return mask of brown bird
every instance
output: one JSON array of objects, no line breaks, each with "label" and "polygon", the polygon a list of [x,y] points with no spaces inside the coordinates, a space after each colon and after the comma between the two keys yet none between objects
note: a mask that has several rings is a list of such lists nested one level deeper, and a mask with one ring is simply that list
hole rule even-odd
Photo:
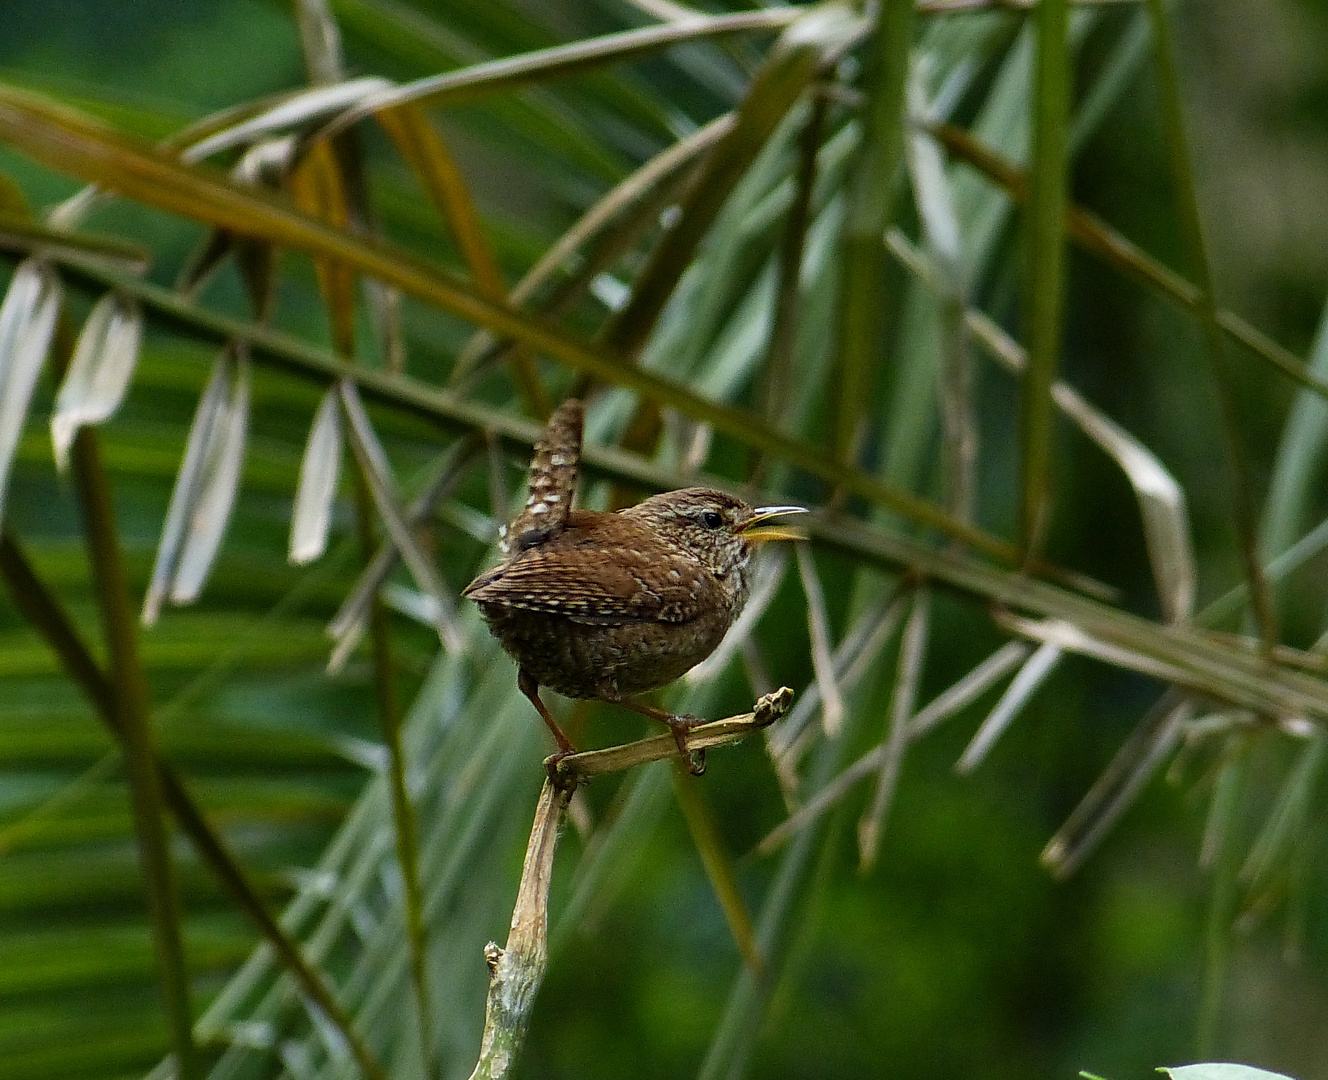
[{"label": "brown bird", "polygon": [[806,511],[796,506],[751,507],[727,493],[702,487],[662,493],[615,514],[572,509],[584,416],[581,402],[569,399],[554,413],[531,461],[528,500],[520,514],[500,532],[504,562],[473,580],[462,593],[479,604],[492,633],[519,665],[518,685],[551,730],[562,756],[576,751],[538,694],[542,685],[573,698],[606,700],[666,723],[693,773],[704,771],[703,757],[686,755],[685,730],[700,720],[674,715],[631,698],[668,684],[715,651],[749,596],[748,562],[752,547],[767,540],[800,538],[789,528],[755,526],[773,517]]}]

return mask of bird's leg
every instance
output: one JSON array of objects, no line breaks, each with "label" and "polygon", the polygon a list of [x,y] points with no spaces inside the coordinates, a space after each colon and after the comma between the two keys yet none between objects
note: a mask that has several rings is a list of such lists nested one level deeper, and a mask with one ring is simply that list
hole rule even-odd
[{"label": "bird's leg", "polygon": [[575,748],[539,696],[539,683],[522,667],[518,675],[518,686],[522,693],[530,700],[550,730],[557,743],[559,750],[558,758],[576,753]]},{"label": "bird's leg", "polygon": [[614,703],[665,724],[669,729],[675,741],[684,765],[693,776],[701,776],[705,771],[706,767],[704,750],[689,750],[686,744],[686,731],[705,722],[697,717],[672,714],[658,708],[628,698],[612,699]]}]

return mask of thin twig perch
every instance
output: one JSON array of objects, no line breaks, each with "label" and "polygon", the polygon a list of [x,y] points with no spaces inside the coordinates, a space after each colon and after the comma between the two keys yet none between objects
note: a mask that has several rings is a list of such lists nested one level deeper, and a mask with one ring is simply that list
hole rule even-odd
[{"label": "thin twig perch", "polygon": [[[571,755],[556,762],[542,788],[533,823],[506,947],[491,942],[484,948],[490,976],[480,1057],[469,1080],[501,1080],[511,1075],[528,1028],[536,996],[547,965],[548,896],[557,837],[566,808],[577,785],[586,779],[677,755],[679,748],[670,734],[615,747]],[[706,749],[735,742],[769,725],[788,711],[794,697],[791,689],[784,687],[759,699],[752,712],[700,725],[686,732],[687,750]]]}]

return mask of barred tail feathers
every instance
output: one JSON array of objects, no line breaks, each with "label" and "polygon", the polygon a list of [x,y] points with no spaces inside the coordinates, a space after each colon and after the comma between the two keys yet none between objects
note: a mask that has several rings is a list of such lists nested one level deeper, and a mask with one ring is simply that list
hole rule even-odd
[{"label": "barred tail feathers", "polygon": [[584,407],[579,399],[568,399],[555,410],[540,441],[536,444],[528,475],[529,495],[524,507],[508,526],[500,542],[502,553],[508,556],[537,545],[558,534],[565,527],[575,493],[584,419]]}]

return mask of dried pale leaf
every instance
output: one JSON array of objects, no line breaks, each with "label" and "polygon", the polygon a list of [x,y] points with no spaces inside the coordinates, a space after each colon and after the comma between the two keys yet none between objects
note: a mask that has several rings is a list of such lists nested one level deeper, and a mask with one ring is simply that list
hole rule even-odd
[{"label": "dried pale leaf", "polygon": [[333,387],[325,393],[313,420],[302,461],[291,526],[289,561],[296,565],[303,565],[320,557],[325,552],[339,476],[344,440],[342,429],[339,394]]},{"label": "dried pale leaf", "polygon": [[1026,660],[1032,648],[1022,642],[1008,642],[957,682],[940,694],[914,717],[910,729],[910,740],[918,738],[974,701],[992,685]]},{"label": "dried pale leaf", "polygon": [[344,78],[341,41],[339,29],[326,0],[298,0],[295,6],[295,13],[304,55],[311,81],[319,85],[335,83]]},{"label": "dried pale leaf", "polygon": [[877,858],[880,840],[897,784],[909,739],[910,718],[913,713],[925,655],[930,613],[930,592],[923,587],[914,590],[910,614],[902,632],[897,671],[890,704],[890,724],[883,748],[877,786],[872,802],[858,823],[860,867],[863,872],[870,870]]},{"label": "dried pale leaf", "polygon": [[387,456],[374,432],[366,411],[353,384],[343,380],[338,387],[348,421],[352,447],[365,475],[372,498],[387,531],[418,587],[435,602],[439,616],[437,627],[441,639],[450,652],[464,652],[467,641],[456,620],[455,605],[429,559],[420,548],[399,509],[400,499]]},{"label": "dried pale leaf", "polygon": [[1285,781],[1263,827],[1253,845],[1241,872],[1242,879],[1256,885],[1270,878],[1279,861],[1287,857],[1296,841],[1304,838],[1314,803],[1314,796],[1328,753],[1328,734],[1318,729]]},{"label": "dried pale leaf", "polygon": [[80,426],[103,423],[118,409],[137,365],[143,330],[143,313],[135,299],[111,292],[102,297],[91,310],[81,332],[68,370],[58,393],[51,423],[52,439],[57,466],[62,472],[67,468],[69,449]]},{"label": "dried pale leaf", "polygon": [[1244,732],[1233,730],[1227,735],[1223,761],[1214,784],[1199,853],[1199,865],[1205,869],[1211,869],[1217,865],[1232,838],[1233,829],[1240,816],[1244,787],[1249,764],[1250,740]]},{"label": "dried pale leaf", "polygon": [[1228,699],[1244,703],[1245,698],[1234,693],[1238,688],[1229,683],[1220,684],[1196,675],[1170,662],[1128,647],[1098,638],[1069,622],[1059,619],[1031,620],[1005,613],[997,613],[997,621],[1006,628],[1029,638],[1055,645],[1064,650],[1095,658],[1113,666],[1127,668],[1166,682],[1189,686]]},{"label": "dried pale leaf", "polygon": [[61,299],[61,283],[53,269],[43,261],[29,258],[17,268],[0,309],[0,516],[2,520],[13,457],[26,420],[37,378],[50,346]]},{"label": "dried pale leaf", "polygon": [[804,543],[795,544],[799,571],[807,603],[813,669],[823,702],[822,721],[826,736],[836,738],[843,728],[844,702],[836,676],[831,651],[831,637],[824,595],[808,545]]},{"label": "dried pale leaf", "polygon": [[[389,542],[381,546],[358,579],[328,627],[326,633],[338,643],[328,663],[328,672],[339,672],[364,633],[373,601],[399,557],[394,545]],[[458,443],[440,458],[432,476],[407,508],[406,524],[413,528],[432,512],[440,500],[447,498],[465,476],[467,467],[474,457],[479,443],[477,438],[473,436]]]},{"label": "dried pale leaf", "polygon": [[1222,1063],[1200,1063],[1176,1067],[1166,1067],[1159,1070],[1166,1073],[1171,1080],[1293,1080],[1286,1075],[1242,1064]]},{"label": "dried pale leaf", "polygon": [[[984,661],[917,713],[908,729],[910,742],[976,698],[988,687],[1024,659],[1030,650],[1023,642],[1010,642]],[[812,822],[846,795],[858,781],[879,772],[890,748],[884,740],[831,780],[760,842],[757,851],[768,855],[793,834]]]},{"label": "dried pale leaf", "polygon": [[196,599],[209,572],[228,523],[238,488],[247,431],[250,397],[250,363],[246,354],[237,349],[235,380],[229,399],[213,427],[213,437],[206,456],[197,499],[193,506],[178,565],[169,593],[172,602],[178,604],[189,603]]},{"label": "dried pale leaf", "polygon": [[925,97],[923,65],[917,63],[909,74],[907,89],[908,108],[913,122],[907,130],[905,153],[916,205],[931,255],[947,278],[948,291],[957,291],[960,287],[962,256],[959,221],[942,151],[936,140],[928,132],[928,126],[936,120]]},{"label": "dried pale leaf", "polygon": [[[1089,404],[1065,383],[1058,381],[1052,387],[1053,402],[1119,465],[1137,495],[1149,555],[1163,610],[1169,621],[1178,622],[1192,615],[1196,576],[1195,561],[1184,492],[1153,452]],[[967,310],[964,317],[967,328],[1004,367],[1018,374],[1026,369],[1027,353],[1004,330],[980,311]],[[934,264],[913,246],[897,228],[887,234],[887,245],[904,266],[934,288],[943,291],[947,288]]]},{"label": "dried pale leaf", "polygon": [[1163,695],[1117,752],[1108,766],[1042,852],[1040,860],[1058,879],[1072,875],[1090,854],[1178,744],[1185,726],[1194,712],[1193,702],[1173,690]]},{"label": "dried pale leaf", "polygon": [[1195,556],[1190,534],[1186,499],[1182,488],[1153,452],[1103,414],[1089,405],[1074,390],[1059,382],[1052,390],[1055,401],[1122,469],[1135,492],[1140,508],[1145,539],[1161,605],[1168,622],[1182,622],[1193,613],[1196,577]]},{"label": "dried pale leaf", "polygon": [[184,457],[171,496],[141,617],[144,624],[150,626],[156,622],[175,575],[192,511],[201,491],[205,466],[215,436],[214,432],[226,410],[233,363],[228,349],[218,359],[196,409],[187,441]]},{"label": "dried pale leaf", "polygon": [[291,130],[338,113],[347,106],[389,89],[393,84],[387,80],[376,77],[365,77],[334,85],[318,87],[295,94],[265,112],[216,133],[191,145],[181,155],[185,161],[200,161],[224,150],[249,143],[264,135]]},{"label": "dried pale leaf", "polygon": [[1062,655],[1062,649],[1055,644],[1044,643],[1029,657],[980,728],[957,763],[956,770],[961,774],[968,774],[976,768],[1058,662]]},{"label": "dried pale leaf", "polygon": [[[854,688],[874,662],[877,655],[891,636],[903,614],[906,597],[893,594],[884,594],[864,613],[845,636],[834,656],[835,671],[841,687],[846,693]],[[781,770],[781,775],[791,772],[795,761],[811,734],[810,724],[821,702],[820,684],[813,682],[799,697],[793,709],[784,719],[775,723],[767,732],[768,751]]]}]

